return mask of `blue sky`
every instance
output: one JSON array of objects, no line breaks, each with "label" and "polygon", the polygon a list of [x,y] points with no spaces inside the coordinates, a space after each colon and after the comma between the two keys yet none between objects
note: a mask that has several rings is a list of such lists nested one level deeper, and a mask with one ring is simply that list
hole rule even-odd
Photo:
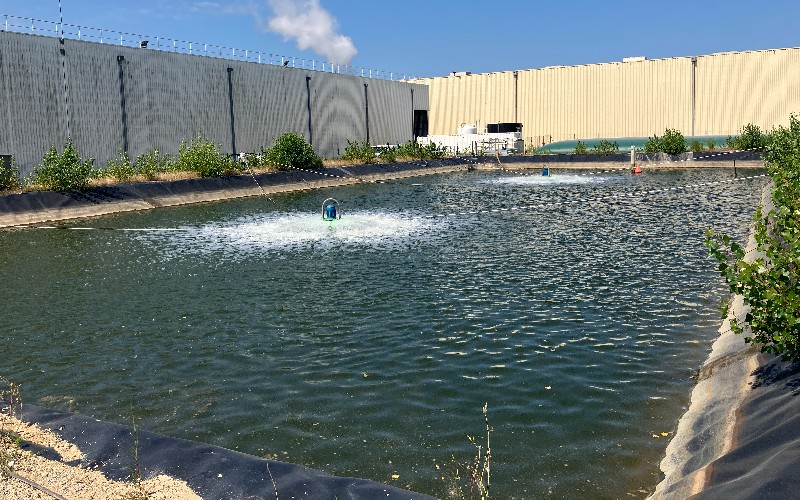
[{"label": "blue sky", "polygon": [[[616,61],[628,56],[655,58],[709,54],[717,52],[792,47],[800,46],[800,2],[794,0],[752,2],[726,1],[563,1],[545,2],[520,0],[503,2],[432,0],[233,0],[229,1],[159,0],[61,0],[65,23],[237,48],[322,61],[338,58],[355,66],[419,76],[441,76],[453,71],[487,72]],[[0,14],[58,21],[58,0],[0,0]]]}]

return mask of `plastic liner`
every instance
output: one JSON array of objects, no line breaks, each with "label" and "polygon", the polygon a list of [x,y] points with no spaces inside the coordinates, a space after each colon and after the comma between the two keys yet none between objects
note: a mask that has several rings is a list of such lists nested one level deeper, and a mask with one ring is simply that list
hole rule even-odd
[{"label": "plastic liner", "polygon": [[[341,499],[430,499],[435,498],[367,480],[333,476],[298,465],[260,458],[214,446],[186,440],[168,437],[137,429],[139,466],[143,480],[162,473],[184,481],[201,497],[209,499],[259,499],[278,498]],[[20,419],[52,431],[63,439],[77,446],[85,454],[85,459],[68,463],[97,469],[110,479],[130,482],[134,458],[134,435],[132,429],[125,426],[96,420],[82,415],[63,412],[25,404]],[[35,452],[46,457],[57,458],[55,451],[37,447]]]},{"label": "plastic liner", "polygon": [[783,362],[773,356],[761,355],[759,368],[754,372],[755,380],[751,387],[751,391],[737,415],[737,440],[730,452],[712,462],[704,489],[695,498],[711,499],[734,498],[796,498],[800,489],[800,476],[797,472],[797,467],[800,462],[800,363]]}]

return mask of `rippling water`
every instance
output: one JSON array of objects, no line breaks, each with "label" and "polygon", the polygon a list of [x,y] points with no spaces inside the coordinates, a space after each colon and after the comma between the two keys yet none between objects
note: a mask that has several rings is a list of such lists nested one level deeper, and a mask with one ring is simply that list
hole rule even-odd
[{"label": "rippling water", "polygon": [[[451,453],[468,462],[475,452],[466,435],[484,437],[482,406],[487,401],[492,433],[492,491],[495,496],[583,498],[641,496],[659,480],[658,465],[669,438],[653,438],[673,431],[687,404],[693,376],[715,337],[724,287],[702,245],[704,230],[714,228],[744,241],[764,180],[755,179],[684,188],[699,183],[730,179],[731,171],[720,169],[586,175],[579,171],[555,171],[551,178],[496,172],[473,172],[142,212],[81,221],[80,226],[175,230],[165,231],[64,231],[40,229],[0,232],[0,281],[3,285],[0,374],[22,383],[24,400],[126,424],[132,412],[141,417],[141,428],[301,464],[336,474],[373,479],[444,497],[448,486],[437,478],[434,462],[448,467]],[[319,219],[320,202],[330,195],[340,200],[344,218],[330,224]]]}]

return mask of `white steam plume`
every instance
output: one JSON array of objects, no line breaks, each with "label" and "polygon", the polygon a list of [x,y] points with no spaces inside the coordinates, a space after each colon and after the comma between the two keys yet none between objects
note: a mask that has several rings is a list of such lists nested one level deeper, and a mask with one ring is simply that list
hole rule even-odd
[{"label": "white steam plume", "polygon": [[329,63],[348,65],[357,52],[351,38],[337,33],[338,24],[335,18],[321,6],[319,0],[267,0],[274,13],[267,24],[269,30],[283,36],[286,40],[295,39],[299,50],[311,50],[317,54],[326,57]]}]

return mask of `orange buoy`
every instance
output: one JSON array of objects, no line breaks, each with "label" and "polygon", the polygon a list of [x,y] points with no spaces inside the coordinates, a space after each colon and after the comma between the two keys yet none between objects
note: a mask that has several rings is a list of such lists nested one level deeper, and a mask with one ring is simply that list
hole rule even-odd
[{"label": "orange buoy", "polygon": [[640,174],[642,173],[642,169],[640,165],[639,164],[635,164],[634,168],[632,168],[632,173],[635,174]]}]

